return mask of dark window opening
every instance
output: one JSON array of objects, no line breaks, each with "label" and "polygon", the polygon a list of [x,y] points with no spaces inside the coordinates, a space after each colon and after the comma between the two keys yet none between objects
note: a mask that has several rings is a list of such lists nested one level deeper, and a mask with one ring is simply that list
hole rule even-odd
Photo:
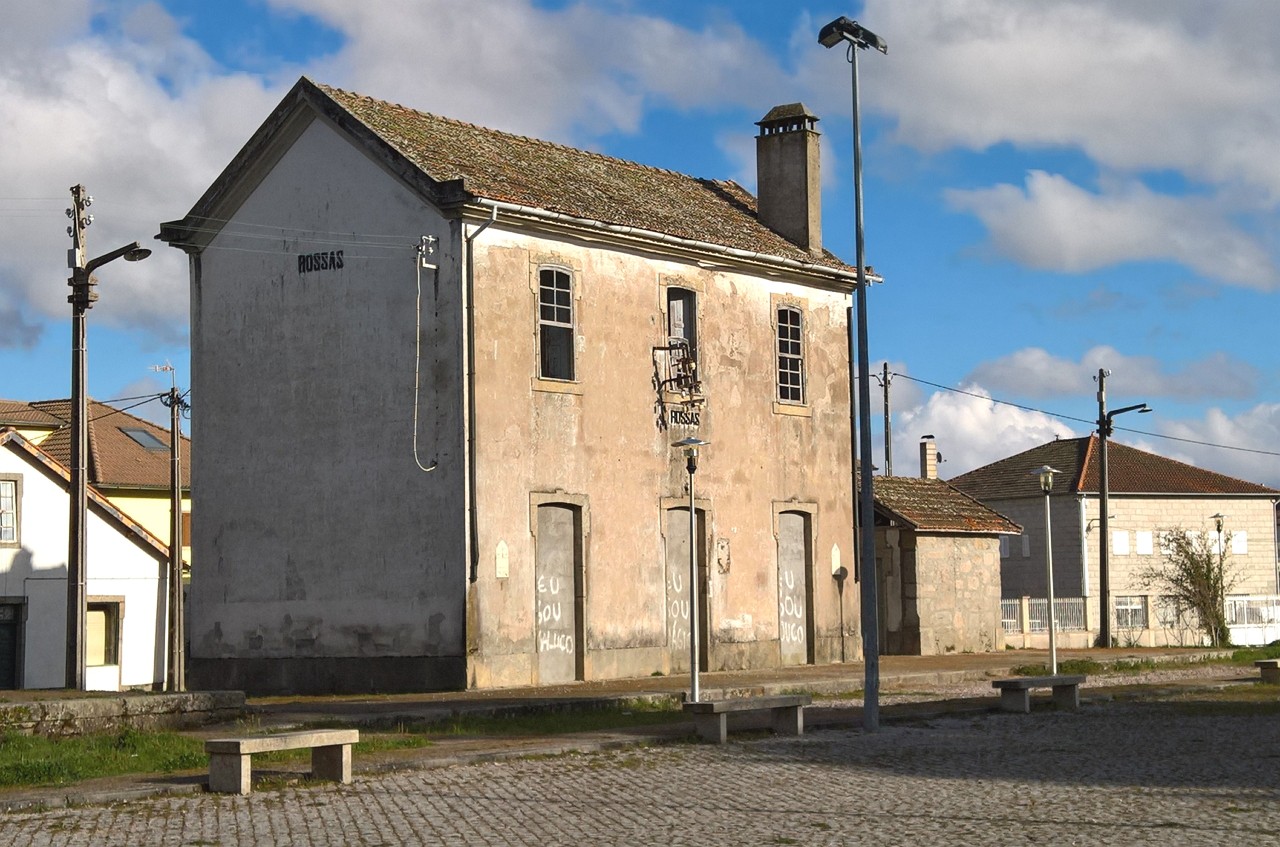
[{"label": "dark window opening", "polygon": [[799,310],[791,307],[782,307],[777,310],[777,339],[778,347],[777,370],[777,396],[779,401],[790,403],[804,403],[803,336],[802,315]]},{"label": "dark window opening", "polygon": [[539,373],[542,378],[564,380],[574,380],[572,282],[568,272],[556,269],[542,269],[539,275]]}]

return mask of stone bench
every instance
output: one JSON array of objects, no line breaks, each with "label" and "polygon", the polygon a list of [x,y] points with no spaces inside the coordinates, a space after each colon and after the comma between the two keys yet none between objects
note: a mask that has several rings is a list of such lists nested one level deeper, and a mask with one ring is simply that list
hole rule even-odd
[{"label": "stone bench", "polygon": [[1261,659],[1254,662],[1255,666],[1259,668],[1262,682],[1268,684],[1280,684],[1280,659]]},{"label": "stone bench", "polygon": [[253,754],[282,750],[311,748],[311,777],[347,784],[352,781],[352,762],[351,745],[359,741],[359,731],[352,729],[322,729],[297,731],[267,735],[212,739],[205,741],[205,751],[210,755],[209,790],[213,792],[246,795],[251,793],[251,758]]},{"label": "stone bench", "polygon": [[1000,706],[1002,710],[1026,713],[1030,713],[1030,693],[1032,689],[1051,688],[1053,701],[1056,706],[1074,710],[1079,708],[1079,687],[1086,679],[1086,675],[1057,675],[993,680],[992,686],[1001,692]]},{"label": "stone bench", "polygon": [[768,711],[771,715],[771,726],[774,732],[781,735],[802,735],[804,730],[803,707],[812,703],[809,695],[776,695],[771,696],[734,698],[684,703],[683,709],[693,715],[696,732],[700,738],[717,743],[725,743],[727,736],[727,718],[730,713],[747,714]]}]

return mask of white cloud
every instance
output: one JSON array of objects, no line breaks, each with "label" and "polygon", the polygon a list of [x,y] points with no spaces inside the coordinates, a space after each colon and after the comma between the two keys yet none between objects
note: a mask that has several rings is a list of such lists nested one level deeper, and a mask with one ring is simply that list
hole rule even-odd
[{"label": "white cloud", "polygon": [[978,467],[1057,438],[1075,437],[1076,433],[1067,425],[1048,415],[993,402],[985,388],[966,383],[962,388],[967,393],[943,392],[934,393],[921,404],[898,413],[893,442],[895,456],[902,454],[903,461],[895,461],[895,475],[912,477],[918,473],[918,445],[921,435],[932,434],[945,462],[938,472],[942,478],[951,478]]},{"label": "white cloud", "polygon": [[1058,175],[1034,170],[1027,175],[1025,190],[1007,183],[984,189],[947,191],[946,198],[952,207],[973,213],[987,228],[991,244],[998,252],[1032,268],[1076,273],[1085,272],[1128,261],[1172,261],[1193,269],[1204,276],[1261,289],[1280,287],[1280,274],[1267,250],[1229,220],[1232,211],[1206,199],[1171,196],[1154,192],[1137,182],[1111,185],[1094,194]]},{"label": "white cloud", "polygon": [[320,60],[313,69],[326,82],[338,81],[380,97],[492,127],[580,145],[593,134],[637,131],[646,109],[656,104],[677,108],[750,106],[757,109],[763,98],[795,96],[773,57],[734,22],[723,19],[696,32],[655,16],[618,11],[583,2],[556,9],[537,8],[528,0],[491,0],[482,4],[435,0],[397,5],[399,13],[388,13],[388,4],[351,3],[346,0],[275,0],[275,6],[317,16],[347,37],[337,55]]},{"label": "white cloud", "polygon": [[1280,453],[1280,403],[1262,403],[1232,418],[1217,408],[1208,411],[1201,420],[1163,422],[1159,428],[1160,434],[1187,441],[1156,440],[1153,447],[1144,445],[1145,449],[1227,475],[1280,489],[1280,456],[1271,454]]},{"label": "white cloud", "polygon": [[1214,3],[1184,1],[1116,3],[1103,0],[1045,0],[1032,4],[993,0],[966,0],[941,4],[870,0],[863,15],[890,44],[890,55],[867,65],[866,103],[897,117],[897,136],[905,143],[933,151],[956,145],[981,150],[1007,141],[1019,146],[1075,146],[1109,169],[1128,170],[1169,169],[1280,198],[1280,167],[1272,141],[1280,129],[1280,64],[1276,60],[1276,44],[1280,42],[1280,18],[1267,0]]},{"label": "white cloud", "polygon": [[1149,400],[1160,397],[1195,400],[1211,397],[1244,399],[1255,395],[1258,377],[1256,368],[1219,351],[1174,370],[1158,358],[1146,356],[1126,356],[1108,345],[1089,348],[1078,362],[1053,355],[1041,348],[1025,348],[998,359],[979,364],[965,379],[990,388],[994,393],[1030,397],[1081,397],[1095,393],[1098,370],[1106,368],[1110,373],[1107,382],[1109,397]]}]

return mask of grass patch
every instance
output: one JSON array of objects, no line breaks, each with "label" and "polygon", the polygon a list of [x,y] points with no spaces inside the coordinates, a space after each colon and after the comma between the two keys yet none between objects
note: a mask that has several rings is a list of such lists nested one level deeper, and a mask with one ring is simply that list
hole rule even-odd
[{"label": "grass patch", "polygon": [[7,733],[0,737],[0,787],[58,785],[95,778],[132,773],[164,773],[204,767],[208,761],[201,741],[175,733],[125,730],[115,733],[56,739]]},{"label": "grass patch", "polygon": [[1233,653],[1230,660],[1232,664],[1251,666],[1255,660],[1280,658],[1280,643],[1274,643],[1266,646],[1237,649]]}]

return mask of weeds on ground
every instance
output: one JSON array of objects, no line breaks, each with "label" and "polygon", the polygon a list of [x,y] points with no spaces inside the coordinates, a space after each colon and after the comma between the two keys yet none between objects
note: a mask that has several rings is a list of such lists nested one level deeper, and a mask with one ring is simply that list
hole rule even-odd
[{"label": "weeds on ground", "polygon": [[203,767],[208,762],[200,740],[171,732],[147,732],[130,729],[115,733],[56,739],[7,733],[0,737],[0,787],[64,784],[94,778],[140,772],[165,773]]}]

